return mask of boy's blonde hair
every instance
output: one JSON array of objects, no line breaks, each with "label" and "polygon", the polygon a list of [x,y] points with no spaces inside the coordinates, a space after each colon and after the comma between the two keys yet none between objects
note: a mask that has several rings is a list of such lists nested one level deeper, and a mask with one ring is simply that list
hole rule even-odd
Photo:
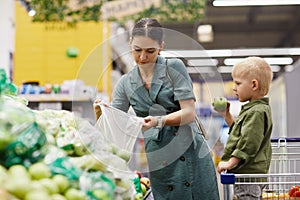
[{"label": "boy's blonde hair", "polygon": [[250,80],[256,79],[258,81],[259,85],[259,91],[262,95],[266,95],[268,93],[269,89],[271,83],[273,78],[273,74],[270,65],[263,59],[259,57],[247,57],[242,61],[234,65],[232,72],[232,76],[241,75],[246,77]]}]

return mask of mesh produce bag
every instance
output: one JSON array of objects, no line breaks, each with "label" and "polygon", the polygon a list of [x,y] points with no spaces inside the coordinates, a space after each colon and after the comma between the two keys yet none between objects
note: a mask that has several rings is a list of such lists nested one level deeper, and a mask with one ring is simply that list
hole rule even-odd
[{"label": "mesh produce bag", "polygon": [[115,108],[101,104],[100,106],[102,111],[102,115],[98,120],[95,126],[100,132],[104,140],[115,145],[120,149],[124,150],[130,153],[132,152],[135,142],[138,136],[141,132],[141,129],[144,121],[143,118],[138,117],[124,112]]}]

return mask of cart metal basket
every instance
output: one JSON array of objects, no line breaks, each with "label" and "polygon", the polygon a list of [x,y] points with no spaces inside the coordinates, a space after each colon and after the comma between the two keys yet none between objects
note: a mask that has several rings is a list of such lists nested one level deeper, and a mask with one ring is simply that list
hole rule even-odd
[{"label": "cart metal basket", "polygon": [[[234,194],[233,188],[236,187],[242,186],[246,188],[250,187],[254,185],[259,185],[263,187],[262,196],[258,199],[267,200],[300,200],[300,197],[290,197],[289,192],[291,187],[296,185],[300,185],[300,138],[274,138],[271,140],[272,144],[272,159],[270,169],[268,174],[241,174],[221,173],[221,182],[223,185],[223,194],[224,200],[238,199]],[[249,196],[241,197],[239,198],[245,200],[252,199],[256,199],[248,195]]]}]

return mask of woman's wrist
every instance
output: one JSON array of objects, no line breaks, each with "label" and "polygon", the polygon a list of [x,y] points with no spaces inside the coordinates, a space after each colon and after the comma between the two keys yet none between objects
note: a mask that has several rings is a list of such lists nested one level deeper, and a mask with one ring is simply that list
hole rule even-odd
[{"label": "woman's wrist", "polygon": [[157,123],[155,127],[157,129],[161,129],[164,125],[164,120],[163,116],[158,116],[156,117],[157,119]]}]

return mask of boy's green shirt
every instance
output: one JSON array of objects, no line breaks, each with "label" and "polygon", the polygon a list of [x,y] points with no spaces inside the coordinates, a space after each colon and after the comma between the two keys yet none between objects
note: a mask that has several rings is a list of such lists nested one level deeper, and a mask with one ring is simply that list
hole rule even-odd
[{"label": "boy's green shirt", "polygon": [[226,144],[222,158],[222,161],[226,161],[230,159],[230,157],[234,156],[241,159],[240,163],[234,168],[229,172],[241,174],[262,173],[268,173],[272,155],[271,141],[270,140],[272,129],[272,122],[271,109],[269,105],[269,98],[265,97],[257,100],[252,101],[242,106],[242,108],[237,118],[234,123],[230,128],[229,133],[229,137]]}]

